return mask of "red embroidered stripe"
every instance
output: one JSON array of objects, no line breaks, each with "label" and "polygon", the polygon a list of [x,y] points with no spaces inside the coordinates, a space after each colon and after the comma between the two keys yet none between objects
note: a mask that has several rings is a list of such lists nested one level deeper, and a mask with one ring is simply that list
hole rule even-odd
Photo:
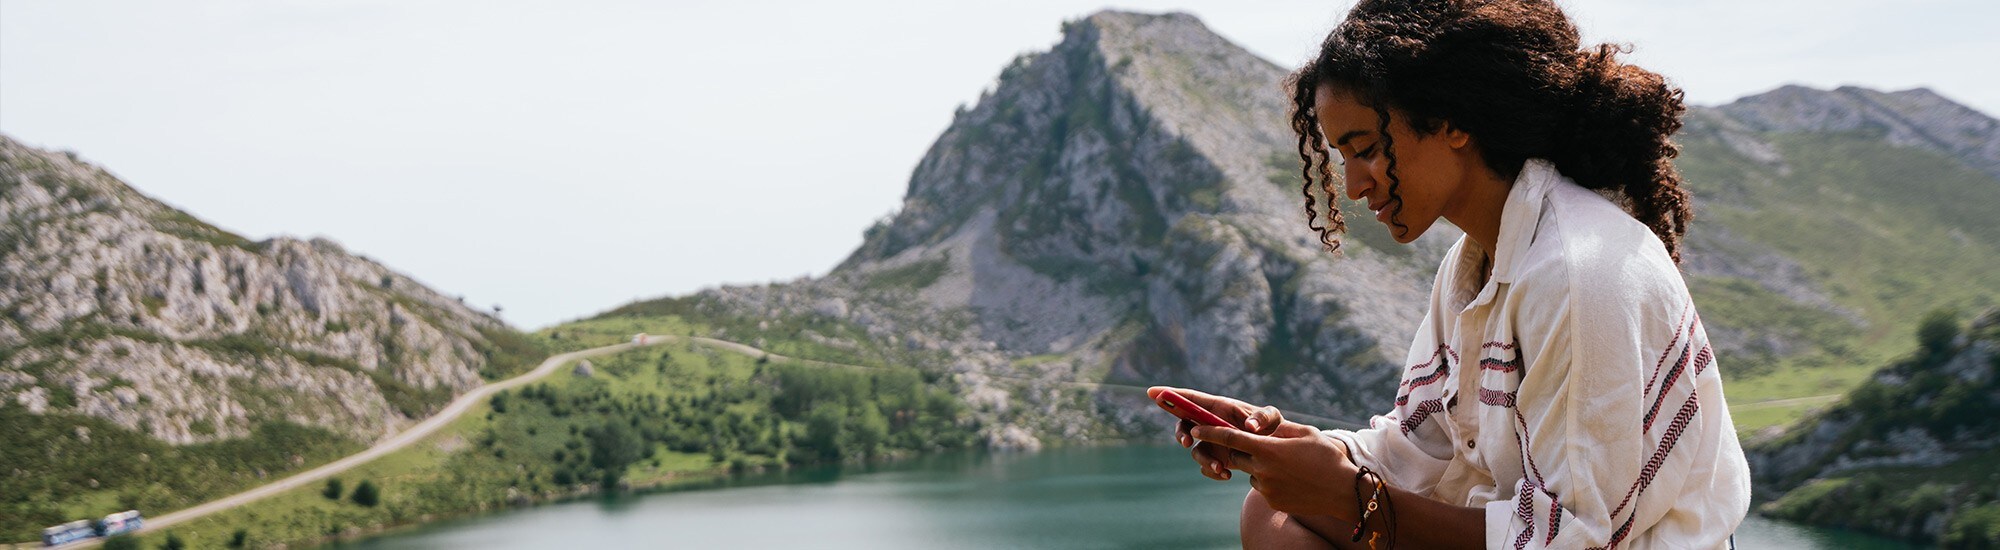
[{"label": "red embroidered stripe", "polygon": [[1664,347],[1661,355],[1649,376],[1647,384],[1641,395],[1650,395],[1662,367],[1666,359],[1676,347],[1683,334],[1693,334],[1693,323],[1687,323],[1689,314],[1692,310],[1692,300],[1691,295],[1684,307],[1680,317],[1675,324],[1675,333],[1668,345]]},{"label": "red embroidered stripe", "polygon": [[1447,345],[1440,344],[1427,362],[1407,367],[1406,372],[1414,372],[1438,364],[1438,370],[1426,376],[1406,380],[1399,385],[1403,387],[1415,387],[1411,384],[1420,385],[1429,383],[1429,381],[1417,382],[1428,377],[1439,376],[1439,372],[1446,371],[1451,363],[1458,360],[1457,354]]},{"label": "red embroidered stripe", "polygon": [[1406,435],[1422,424],[1432,414],[1443,411],[1442,399],[1432,399],[1420,403],[1408,418],[1404,419],[1401,425],[1401,432]]},{"label": "red embroidered stripe", "polygon": [[[1698,394],[1691,394],[1681,407],[1669,425],[1653,455],[1642,469],[1640,475],[1618,507],[1614,509],[1610,517],[1614,518],[1621,514],[1637,497],[1642,495],[1663,466],[1666,458],[1675,447],[1679,437],[1698,412]],[[1615,533],[1608,545],[1600,548],[1614,548],[1629,534],[1637,513],[1635,507],[1633,512]]]},{"label": "red embroidered stripe", "polygon": [[1713,358],[1712,348],[1705,344],[1695,359],[1695,372],[1697,376],[1703,372],[1710,364]]},{"label": "red embroidered stripe", "polygon": [[1482,387],[1479,391],[1480,402],[1486,405],[1513,408],[1516,404],[1517,392],[1505,392],[1487,389]]},{"label": "red embroidered stripe", "polygon": [[1665,382],[1660,388],[1658,394],[1653,398],[1652,403],[1643,419],[1642,426],[1642,433],[1649,433],[1660,409],[1663,405],[1670,390],[1678,380],[1685,369],[1694,350],[1690,349],[1694,343],[1690,340],[1683,348],[1680,358],[1671,369]]},{"label": "red embroidered stripe", "polygon": [[1481,359],[1480,364],[1481,369],[1502,372],[1515,372],[1519,370],[1522,363],[1517,356],[1514,360],[1503,360],[1496,358],[1487,358]]},{"label": "red embroidered stripe", "polygon": [[1543,543],[1546,546],[1552,544],[1553,540],[1557,535],[1559,531],[1561,515],[1561,510],[1558,504],[1552,500],[1550,506],[1550,526]]},{"label": "red embroidered stripe", "polygon": [[1449,363],[1439,364],[1437,369],[1426,375],[1409,379],[1403,383],[1404,388],[1413,389],[1434,383],[1443,378],[1449,373],[1450,367]]},{"label": "red embroidered stripe", "polygon": [[1521,518],[1526,525],[1525,529],[1516,537],[1514,545],[1517,550],[1525,549],[1527,542],[1531,540],[1536,524],[1533,517],[1531,503],[1535,489],[1529,481],[1517,497],[1518,506],[1516,515]]}]

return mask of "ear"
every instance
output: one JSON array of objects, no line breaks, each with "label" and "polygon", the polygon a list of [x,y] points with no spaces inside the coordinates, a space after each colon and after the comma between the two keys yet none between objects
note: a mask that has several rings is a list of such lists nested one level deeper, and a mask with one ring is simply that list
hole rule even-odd
[{"label": "ear", "polygon": [[1467,147],[1471,142],[1471,138],[1470,134],[1448,121],[1445,121],[1441,133],[1450,147],[1454,149],[1462,149]]}]

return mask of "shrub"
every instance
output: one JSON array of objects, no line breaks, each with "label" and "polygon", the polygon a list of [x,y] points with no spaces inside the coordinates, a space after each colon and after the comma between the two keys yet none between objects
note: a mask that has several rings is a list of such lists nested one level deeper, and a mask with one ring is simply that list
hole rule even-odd
[{"label": "shrub", "polygon": [[340,499],[344,491],[343,483],[338,477],[328,478],[322,493],[324,497],[330,500],[336,500]]},{"label": "shrub", "polygon": [[1917,334],[1921,349],[1930,353],[1940,353],[1946,351],[1959,331],[1958,322],[1958,315],[1955,311],[1948,309],[1939,309],[1931,312],[1923,319],[1918,329]]},{"label": "shrub", "polygon": [[357,504],[366,507],[373,507],[377,505],[379,501],[379,491],[375,484],[368,480],[364,480],[357,485],[351,496],[351,500]]}]

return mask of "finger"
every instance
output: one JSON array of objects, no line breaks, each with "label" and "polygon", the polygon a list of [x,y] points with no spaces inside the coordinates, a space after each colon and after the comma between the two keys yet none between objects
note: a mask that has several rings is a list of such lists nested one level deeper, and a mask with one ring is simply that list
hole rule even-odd
[{"label": "finger", "polygon": [[1217,470],[1225,471],[1231,469],[1231,454],[1233,450],[1222,446],[1210,443],[1203,443],[1197,442],[1195,447],[1215,465]]},{"label": "finger", "polygon": [[1293,438],[1313,436],[1324,436],[1319,428],[1310,425],[1289,421],[1285,421],[1275,429],[1269,435],[1282,438]]},{"label": "finger", "polygon": [[1241,471],[1251,475],[1253,480],[1261,473],[1255,456],[1239,451],[1232,450],[1227,463],[1230,468]]},{"label": "finger", "polygon": [[1191,454],[1199,466],[1202,475],[1211,479],[1220,481],[1227,480],[1227,469],[1219,466],[1220,462],[1208,455],[1207,449],[1214,446],[1199,446],[1191,450]]},{"label": "finger", "polygon": [[1249,431],[1262,435],[1272,435],[1285,422],[1280,411],[1275,406],[1266,406],[1251,411],[1249,417],[1244,420],[1244,427]]},{"label": "finger", "polygon": [[1190,435],[1199,441],[1208,442],[1253,454],[1259,454],[1283,440],[1267,436],[1254,434],[1233,428],[1206,426],[1196,426],[1190,430]]},{"label": "finger", "polygon": [[1192,447],[1194,443],[1193,437],[1189,434],[1189,430],[1194,426],[1194,422],[1184,419],[1180,419],[1176,425],[1175,434],[1175,440],[1185,448]]}]

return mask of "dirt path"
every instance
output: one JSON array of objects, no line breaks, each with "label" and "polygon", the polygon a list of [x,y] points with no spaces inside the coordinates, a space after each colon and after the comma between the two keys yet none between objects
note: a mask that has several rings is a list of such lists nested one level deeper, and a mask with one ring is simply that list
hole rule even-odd
[{"label": "dirt path", "polygon": [[1731,411],[1740,410],[1752,410],[1770,408],[1800,404],[1822,404],[1831,403],[1842,398],[1845,394],[1828,394],[1824,395],[1772,400],[1730,406]]},{"label": "dirt path", "polygon": [[[434,433],[495,393],[531,382],[558,370],[563,366],[576,360],[621,352],[637,347],[630,342],[559,354],[550,357],[534,370],[505,380],[476,387],[455,399],[439,412],[417,424],[375,444],[367,449],[332,462],[240,493],[144,520],[144,527],[137,533],[152,533],[318,481],[402,449]],[[55,547],[63,549],[95,547],[103,543],[103,538],[79,541]],[[663,337],[650,337],[646,345],[656,345],[676,341]]]}]

